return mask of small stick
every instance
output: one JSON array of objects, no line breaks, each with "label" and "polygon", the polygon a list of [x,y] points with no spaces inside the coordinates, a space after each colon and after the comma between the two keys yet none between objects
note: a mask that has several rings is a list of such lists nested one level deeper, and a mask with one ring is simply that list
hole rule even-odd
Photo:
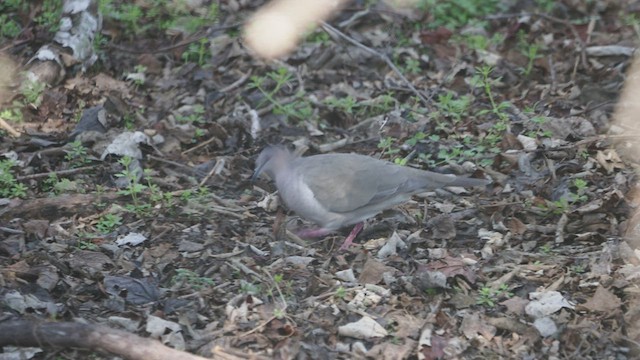
[{"label": "small stick", "polygon": [[381,58],[401,79],[414,93],[417,96],[422,100],[425,105],[429,104],[430,100],[420,93],[387,56],[373,49],[368,47],[345,34],[332,26],[325,22],[321,22],[321,26],[327,33],[335,35],[360,48],[368,52]]}]

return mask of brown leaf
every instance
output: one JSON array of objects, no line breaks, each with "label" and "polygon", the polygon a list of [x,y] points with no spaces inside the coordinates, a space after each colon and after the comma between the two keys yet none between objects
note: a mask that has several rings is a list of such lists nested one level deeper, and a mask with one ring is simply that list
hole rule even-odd
[{"label": "brown leaf", "polygon": [[394,269],[389,267],[378,261],[372,258],[369,258],[364,265],[362,272],[358,280],[359,284],[378,284],[382,279],[383,273],[390,271],[394,271]]},{"label": "brown leaf", "polygon": [[608,290],[601,286],[599,286],[593,296],[585,303],[580,306],[592,312],[606,312],[613,311],[620,308],[621,304],[621,300],[614,294]]},{"label": "brown leaf", "polygon": [[423,44],[432,45],[436,44],[440,44],[448,42],[448,41],[452,35],[452,31],[444,27],[441,26],[434,30],[425,30],[420,33],[420,38]]},{"label": "brown leaf", "polygon": [[516,136],[511,133],[505,133],[501,142],[500,143],[500,149],[505,150],[521,150],[523,147],[521,143],[517,138]]},{"label": "brown leaf", "polygon": [[446,275],[447,279],[453,277],[457,275],[461,275],[467,279],[471,283],[475,283],[476,275],[472,269],[461,259],[448,256],[440,260],[431,262],[427,267],[430,271],[437,271],[441,272]]},{"label": "brown leaf", "polygon": [[507,308],[507,312],[510,313],[517,314],[515,315],[520,315],[524,314],[525,305],[529,303],[529,301],[520,297],[515,296],[515,297],[510,298],[500,303],[500,304],[505,306]]},{"label": "brown leaf", "polygon": [[488,340],[491,340],[495,335],[497,330],[496,327],[487,323],[482,319],[478,313],[468,313],[463,317],[462,323],[460,327],[465,336],[470,340],[475,338],[479,335],[483,337]]},{"label": "brown leaf", "polygon": [[507,220],[506,224],[509,229],[512,233],[517,235],[521,235],[525,232],[527,228],[525,224],[517,218],[514,217]]}]

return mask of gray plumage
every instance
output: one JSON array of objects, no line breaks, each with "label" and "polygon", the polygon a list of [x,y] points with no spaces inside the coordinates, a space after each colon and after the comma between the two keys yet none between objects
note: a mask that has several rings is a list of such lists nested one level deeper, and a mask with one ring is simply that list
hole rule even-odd
[{"label": "gray plumage", "polygon": [[345,226],[359,223],[389,208],[407,201],[415,194],[447,186],[469,187],[487,185],[491,181],[437,173],[394,164],[389,162],[358,154],[325,154],[306,157],[297,157],[282,146],[271,146],[264,149],[258,157],[253,178],[257,178],[262,172],[266,173],[274,180],[280,195],[287,207],[302,217],[314,222],[326,230],[334,230]]}]

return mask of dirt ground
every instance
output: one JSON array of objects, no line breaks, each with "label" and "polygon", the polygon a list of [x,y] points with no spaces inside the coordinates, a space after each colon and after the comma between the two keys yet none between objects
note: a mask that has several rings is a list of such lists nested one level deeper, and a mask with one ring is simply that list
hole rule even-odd
[{"label": "dirt ground", "polygon": [[[640,191],[636,183],[637,95],[633,54],[640,35],[640,1],[488,1],[481,9],[476,2],[457,0],[399,9],[375,0],[351,2],[318,27],[309,29],[288,55],[267,61],[248,49],[242,32],[246,22],[264,3],[257,1],[220,1],[216,18],[194,32],[145,30],[153,24],[143,16],[135,33],[128,22],[104,16],[95,61],[32,61],[35,52],[53,39],[29,18],[45,10],[40,1],[15,14],[24,30],[1,44],[0,115],[0,243],[0,359],[72,359],[173,358],[177,355],[135,357],[130,351],[150,338],[189,354],[222,359],[631,359],[640,357],[640,215],[636,214]],[[422,194],[367,221],[364,230],[346,252],[337,250],[350,228],[316,239],[299,239],[294,231],[314,226],[281,205],[273,183],[265,178],[250,182],[257,154],[268,144],[284,144],[306,156],[328,152],[358,153],[422,169],[492,179],[487,188],[446,188]],[[114,349],[87,335],[117,329],[130,349]],[[69,346],[39,326],[50,324],[82,324],[69,330]],[[25,90],[23,70],[35,73],[46,87]],[[212,2],[191,4],[193,15]],[[154,5],[136,1],[147,14]],[[44,338],[21,340],[41,331]]]}]

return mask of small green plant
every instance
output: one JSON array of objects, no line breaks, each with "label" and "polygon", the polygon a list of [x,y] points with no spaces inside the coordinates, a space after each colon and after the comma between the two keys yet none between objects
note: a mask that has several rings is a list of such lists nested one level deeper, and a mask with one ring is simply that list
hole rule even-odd
[{"label": "small green plant", "polygon": [[251,283],[245,281],[241,281],[240,287],[240,291],[245,294],[256,295],[261,293],[262,291],[261,287],[262,286]]},{"label": "small green plant", "polygon": [[383,94],[375,98],[363,102],[359,102],[351,95],[339,98],[334,96],[329,96],[322,101],[326,105],[332,110],[344,112],[346,114],[357,117],[371,117],[386,113],[392,109],[395,103],[395,100],[391,94]]},{"label": "small green plant", "polygon": [[35,80],[26,80],[22,85],[20,91],[24,98],[23,102],[24,106],[29,105],[35,108],[38,108],[42,101],[42,95],[47,85],[43,82]]},{"label": "small green plant", "polygon": [[342,286],[340,286],[336,289],[334,297],[341,300],[344,300],[346,296],[346,289]]},{"label": "small green plant", "polygon": [[437,118],[439,115],[451,118],[456,123],[460,122],[464,117],[468,116],[468,112],[471,104],[471,97],[467,95],[454,99],[454,95],[451,91],[446,93],[438,95],[436,106],[438,110],[435,114],[431,115]]},{"label": "small green plant", "polygon": [[200,128],[196,128],[195,130],[193,142],[197,142],[197,139],[200,138],[204,137],[206,135],[206,131],[205,130]]},{"label": "small green plant", "polygon": [[632,27],[636,35],[636,36],[640,38],[640,18],[639,20],[636,14],[626,14],[626,15],[623,20],[624,24]]},{"label": "small green plant", "polygon": [[273,311],[274,317],[278,319],[282,319],[286,317],[286,311],[283,309],[279,308],[275,308]]},{"label": "small green plant", "polygon": [[540,247],[540,251],[544,254],[548,255],[551,254],[552,250],[551,245],[549,244],[545,244],[541,246]]},{"label": "small green plant", "polygon": [[106,47],[108,43],[108,38],[103,35],[99,33],[95,35],[92,46],[94,50],[94,51],[100,59],[104,59],[106,57],[105,50]]},{"label": "small green plant", "polygon": [[579,194],[587,189],[588,182],[587,184],[586,180],[579,178],[578,178],[574,180],[573,184],[576,188],[578,191]]},{"label": "small green plant", "polygon": [[182,192],[180,196],[181,200],[185,201],[192,200],[208,201],[211,200],[207,198],[208,194],[210,193],[208,188],[204,187],[200,187],[196,189],[187,189]]},{"label": "small green plant", "polygon": [[56,173],[52,171],[48,176],[42,183],[42,191],[48,192],[50,191],[55,193],[54,189],[55,185],[59,182],[59,180]]},{"label": "small green plant", "polygon": [[543,206],[543,210],[545,210],[554,214],[559,215],[568,212],[570,206],[569,202],[566,197],[564,197],[552,202],[547,202],[547,206]]},{"label": "small green plant", "polygon": [[[418,132],[414,134],[404,142],[405,146],[408,146],[412,148],[416,146],[418,142],[426,138],[426,134],[422,132]],[[408,161],[408,158],[397,158],[393,160],[395,164],[403,166],[407,165]]]},{"label": "small green plant", "polygon": [[495,295],[494,291],[490,288],[486,287],[484,287],[479,290],[478,296],[476,300],[476,304],[490,307],[494,307],[496,299],[495,300]]},{"label": "small green plant", "polygon": [[412,74],[419,74],[421,73],[420,62],[418,59],[407,57],[404,61],[404,72]]},{"label": "small green plant", "polygon": [[196,290],[200,290],[206,287],[210,287],[215,285],[215,282],[211,278],[200,276],[196,273],[190,270],[186,269],[176,269],[176,273],[172,279],[172,282],[175,284],[184,282],[188,284],[192,288]]},{"label": "small green plant", "polygon": [[491,66],[486,65],[481,67],[476,68],[476,74],[472,80],[472,84],[483,89],[491,105],[491,109],[486,109],[478,111],[478,115],[484,115],[491,113],[497,116],[500,122],[493,127],[498,127],[497,130],[502,131],[507,129],[506,121],[508,120],[508,115],[504,112],[512,105],[506,101],[499,103],[496,102],[492,87],[499,79],[494,80],[490,76],[493,71]]},{"label": "small green plant", "polygon": [[70,143],[70,149],[65,151],[67,152],[64,159],[72,163],[72,167],[80,167],[85,165],[91,161],[88,159],[88,155],[87,148],[78,140],[74,140],[76,141]]},{"label": "small green plant", "polygon": [[478,291],[478,295],[476,299],[476,304],[490,307],[494,307],[499,300],[512,297],[513,295],[506,284],[502,284],[495,290],[490,287],[484,286]]},{"label": "small green plant", "polygon": [[150,193],[150,200],[155,204],[163,204],[169,208],[173,206],[173,195],[169,192],[164,192],[160,189],[158,185],[151,182],[154,174],[154,171],[150,169],[144,169],[144,178],[147,183],[147,188]]},{"label": "small green plant", "polygon": [[388,136],[388,137],[381,138],[377,146],[380,150],[381,149],[384,156],[388,156],[393,157],[393,155],[400,153],[400,149],[396,148],[393,147],[394,143],[395,143],[396,139]]},{"label": "small green plant", "polygon": [[552,0],[535,0],[536,5],[539,7],[542,12],[547,13],[551,12],[556,3],[556,1]]},{"label": "small green plant", "polygon": [[180,199],[184,201],[187,201],[194,198],[194,191],[190,189],[185,189],[180,195]]},{"label": "small green plant", "polygon": [[367,107],[367,112],[364,116],[371,117],[376,116],[382,114],[384,114],[390,111],[395,107],[396,101],[394,97],[393,93],[387,93],[379,96],[373,99],[369,103]]},{"label": "small green plant", "polygon": [[59,23],[62,13],[63,7],[62,0],[44,0],[42,3],[41,13],[35,17],[35,22],[51,33],[58,31],[59,27]]},{"label": "small green plant", "polygon": [[200,14],[192,15],[189,8],[184,1],[179,1],[167,2],[164,0],[153,0],[156,11],[152,12],[152,17],[156,22],[158,27],[165,30],[176,30],[190,33],[194,33],[202,28],[211,24],[217,20],[219,11],[218,2],[212,2],[204,15]]},{"label": "small green plant", "polygon": [[21,105],[19,105],[11,108],[3,109],[0,113],[0,118],[16,123],[21,123],[23,120],[23,116],[22,111],[20,108]]},{"label": "small green plant", "polygon": [[105,19],[120,23],[124,26],[124,33],[134,36],[147,32],[152,35],[156,32],[165,32],[165,31],[186,33],[190,34],[217,21],[219,11],[218,2],[213,1],[205,13],[191,14],[192,11],[185,1],[152,0],[134,3],[109,0],[98,0],[99,11]]},{"label": "small green plant", "polygon": [[578,154],[583,160],[587,160],[590,156],[588,150],[583,150],[578,153]]},{"label": "small green plant", "polygon": [[28,10],[28,3],[23,1],[24,0],[4,0],[0,5],[0,10],[8,12],[13,11],[24,11]]},{"label": "small green plant", "polygon": [[[304,99],[304,93],[300,92],[296,93],[294,99],[284,105],[276,99],[276,96],[282,89],[293,81],[293,77],[286,68],[279,68],[278,70],[267,73],[266,76],[261,77],[257,76],[252,76],[249,85],[250,88],[254,88],[260,91],[266,99],[264,101],[270,103],[273,107],[273,113],[277,115],[282,115],[287,118],[302,119],[309,119],[313,113],[311,106],[308,101]],[[271,82],[273,85],[269,91],[267,82]]]},{"label": "small green plant", "polygon": [[533,116],[530,120],[534,125],[535,130],[528,131],[527,136],[534,138],[541,137],[550,137],[554,134],[549,130],[542,130],[542,125],[546,123],[548,120],[548,118],[543,116]]},{"label": "small green plant", "polygon": [[572,206],[574,206],[584,202],[588,200],[588,196],[586,194],[588,183],[584,179],[578,178],[573,181],[573,186],[575,189],[575,191],[571,191],[567,194],[559,199],[555,201],[547,201],[545,206],[539,206],[541,210],[549,212],[558,215],[568,212]]},{"label": "small green plant", "polygon": [[195,62],[201,67],[205,65],[210,58],[211,54],[209,50],[209,42],[207,38],[201,38],[198,42],[190,44],[182,55],[182,59],[186,62]]},{"label": "small green plant", "polygon": [[115,174],[116,177],[125,178],[127,181],[127,186],[117,193],[131,196],[133,200],[133,205],[127,207],[131,210],[137,212],[147,211],[150,206],[147,204],[140,204],[139,196],[147,187],[139,182],[139,178],[135,171],[132,169],[133,157],[125,156],[118,161],[125,168],[122,172]]},{"label": "small green plant", "polygon": [[478,117],[490,114],[494,115],[497,119],[496,123],[489,130],[483,140],[484,144],[492,152],[500,151],[497,148],[497,144],[502,140],[504,132],[509,128],[509,117],[506,110],[512,106],[507,100],[500,103],[496,102],[492,87],[499,79],[493,80],[490,76],[493,71],[493,68],[489,66],[484,66],[476,68],[476,74],[472,79],[472,84],[476,87],[482,88],[492,107],[489,109],[483,109],[477,112]]},{"label": "small green plant", "polygon": [[586,180],[580,178],[576,178],[573,182],[573,186],[576,188],[576,192],[571,194],[572,199],[571,200],[574,204],[588,200],[588,196],[584,193],[587,191],[588,184]]},{"label": "small green plant", "polygon": [[405,141],[405,145],[407,145],[413,147],[417,145],[420,141],[425,139],[427,136],[424,132],[420,131],[411,136],[410,138]]},{"label": "small green plant", "polygon": [[125,3],[121,5],[121,11],[113,14],[114,17],[119,20],[126,25],[129,30],[133,32],[133,34],[137,34],[141,33],[142,29],[141,25],[142,23],[141,18],[143,17],[144,13],[140,6],[133,4]]},{"label": "small green plant", "polygon": [[581,264],[575,264],[570,267],[570,271],[579,274],[584,273],[586,270],[585,265]]},{"label": "small green plant", "polygon": [[146,75],[147,67],[139,64],[134,66],[134,71],[126,74],[128,75],[126,75],[127,80],[132,80],[136,87],[144,85],[146,81]]},{"label": "small green plant", "polygon": [[539,49],[539,45],[535,44],[529,44],[526,48],[522,50],[523,54],[527,57],[528,60],[527,65],[522,71],[524,76],[529,76],[533,68],[534,61],[540,57],[538,54]]},{"label": "small green plant", "polygon": [[283,274],[277,274],[273,276],[274,286],[268,289],[267,292],[270,296],[274,296],[274,290],[280,289],[284,294],[291,296],[293,293],[293,281],[285,281]]},{"label": "small green plant", "polygon": [[501,298],[510,298],[514,295],[513,294],[509,289],[508,285],[506,284],[501,284],[495,292],[498,297]]},{"label": "small green plant", "polygon": [[[7,38],[13,38],[20,34],[21,28],[18,22],[11,18],[7,14],[3,13],[0,16],[0,36]],[[2,11],[2,8],[0,4],[0,11]]]},{"label": "small green plant", "polygon": [[491,40],[487,36],[478,34],[470,34],[462,37],[462,41],[466,44],[468,48],[475,50],[487,50],[491,44]]},{"label": "small green plant", "polygon": [[77,244],[76,242],[76,247],[81,250],[89,250],[94,251],[99,249],[99,247],[94,243],[89,240],[78,240]]},{"label": "small green plant", "polygon": [[333,96],[330,96],[323,101],[329,108],[345,112],[345,113],[353,115],[355,110],[358,106],[357,101],[352,96],[348,96],[341,98],[337,98]]},{"label": "small green plant", "polygon": [[421,0],[418,4],[421,9],[428,11],[431,15],[433,20],[428,26],[434,27],[444,26],[451,29],[455,29],[472,24],[483,25],[483,21],[477,20],[501,10],[499,8],[500,0],[479,1],[475,0]]},{"label": "small green plant", "polygon": [[204,106],[196,103],[193,107],[193,112],[188,115],[176,115],[176,122],[183,124],[189,123],[196,124],[205,124],[204,116],[205,110]]},{"label": "small green plant", "polygon": [[469,48],[475,50],[484,51],[488,51],[493,49],[499,46],[504,43],[505,37],[502,33],[496,33],[490,37],[488,37],[485,35],[477,34],[473,34],[463,35],[456,38],[463,42]]},{"label": "small green plant", "polygon": [[128,113],[123,116],[123,124],[125,128],[126,129],[130,131],[134,130],[136,128],[135,121],[135,117],[133,113]]},{"label": "small green plant", "polygon": [[306,41],[314,43],[327,44],[329,43],[331,39],[328,33],[322,30],[316,30],[318,29],[315,30],[310,32],[306,37]]},{"label": "small green plant", "polygon": [[533,68],[534,62],[542,56],[539,55],[540,45],[534,42],[528,41],[525,31],[520,31],[517,33],[518,43],[518,48],[523,55],[527,58],[527,65],[520,70],[524,76],[529,76]]},{"label": "small green plant", "polygon": [[115,214],[108,213],[103,215],[100,219],[96,225],[97,230],[102,234],[106,234],[113,231],[122,224],[122,217]]},{"label": "small green plant", "polygon": [[43,191],[50,191],[57,195],[64,193],[77,192],[83,192],[79,185],[84,183],[80,180],[71,181],[70,179],[65,178],[59,179],[55,173],[51,173],[47,179],[43,181]]},{"label": "small green plant", "polygon": [[429,296],[434,296],[438,294],[438,289],[431,287],[430,288],[426,288],[424,291],[425,294]]},{"label": "small green plant", "polygon": [[27,189],[26,185],[20,183],[12,173],[12,168],[17,164],[13,161],[8,159],[6,160],[0,160],[0,198],[15,198],[19,197],[22,198],[26,197],[27,193],[26,194]]},{"label": "small green plant", "polygon": [[42,182],[42,191],[51,192],[57,195],[64,193],[77,192],[83,192],[83,190],[80,186],[83,184],[83,180],[76,180],[72,181],[66,178],[60,179],[54,171]]}]

